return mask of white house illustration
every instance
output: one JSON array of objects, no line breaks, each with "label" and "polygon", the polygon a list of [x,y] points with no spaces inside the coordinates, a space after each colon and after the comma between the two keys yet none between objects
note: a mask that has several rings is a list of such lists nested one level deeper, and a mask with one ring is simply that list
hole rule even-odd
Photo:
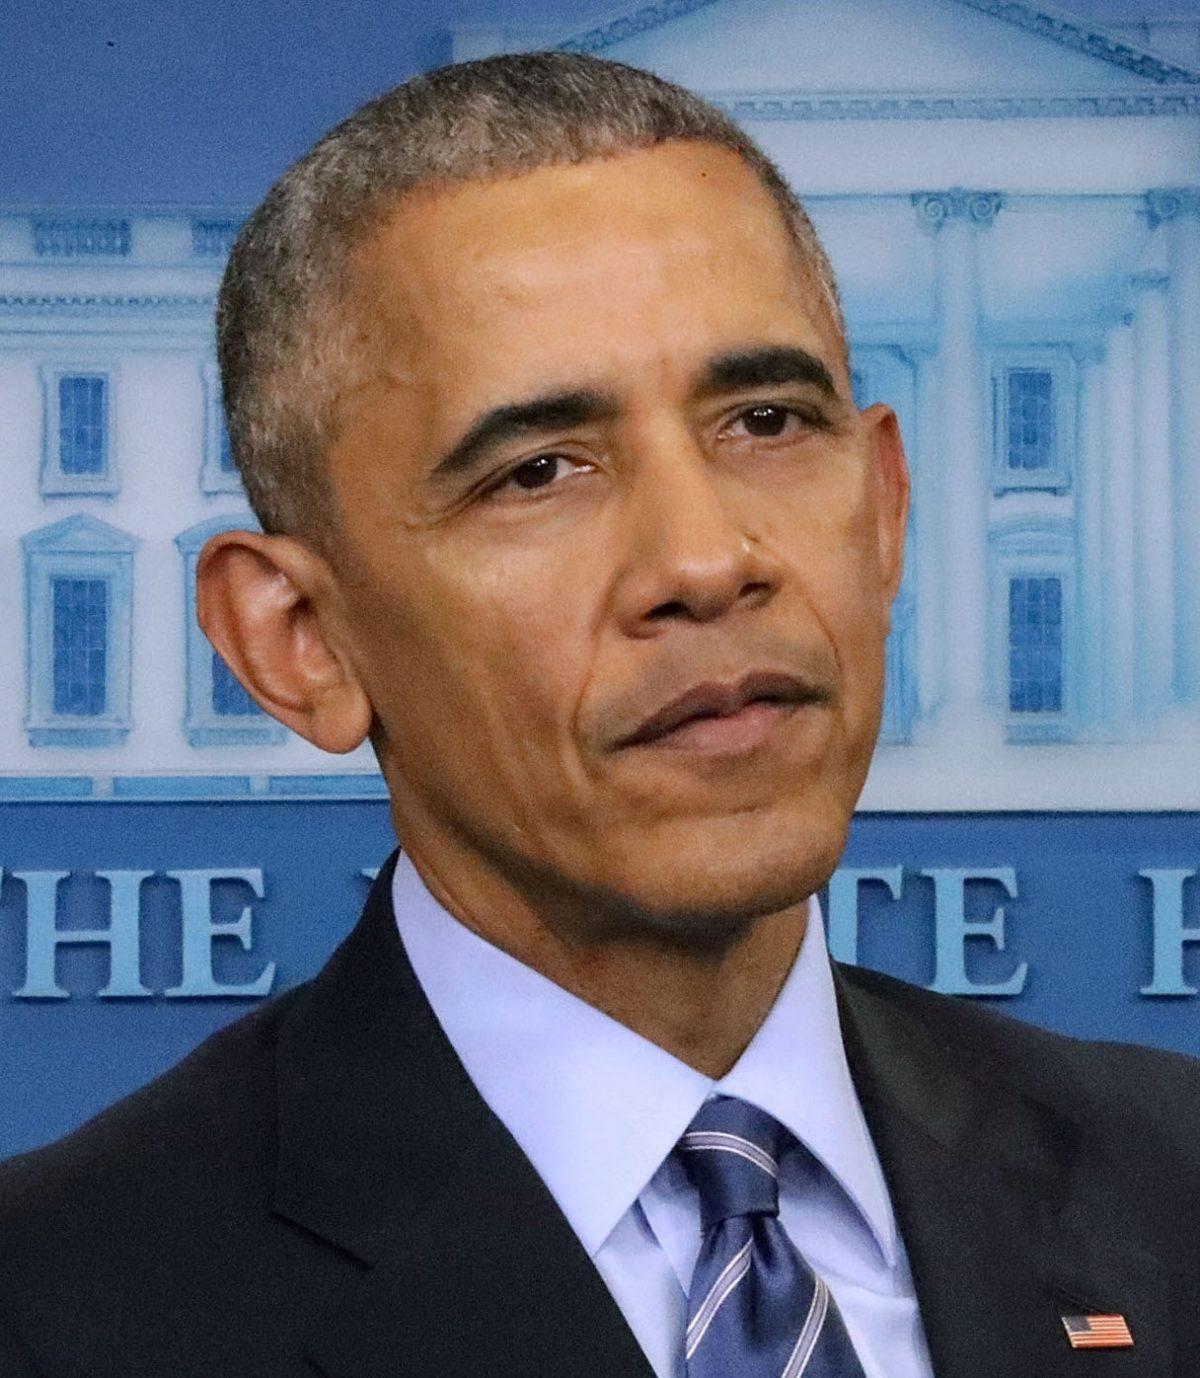
[{"label": "white house illustration", "polygon": [[[548,45],[593,52],[655,70],[718,100],[774,155],[810,209],[840,275],[859,402],[888,401],[899,412],[915,480],[906,574],[891,633],[884,736],[862,803],[872,809],[1200,807],[1200,22],[1104,29],[1037,5],[993,0],[668,0],[569,33],[478,27],[455,34],[455,58]],[[256,709],[194,626],[191,577],[208,533],[249,519],[221,422],[210,325],[220,269],[245,208],[0,208],[0,638],[0,798],[357,796],[383,792],[368,752],[329,758],[278,727]]]}]

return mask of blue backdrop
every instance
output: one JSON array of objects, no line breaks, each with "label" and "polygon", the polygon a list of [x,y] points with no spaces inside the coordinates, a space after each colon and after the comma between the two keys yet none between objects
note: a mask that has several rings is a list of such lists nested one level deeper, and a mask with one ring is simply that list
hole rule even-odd
[{"label": "blue backdrop", "polygon": [[[312,974],[352,924],[367,890],[363,870],[379,866],[394,843],[384,803],[107,804],[6,805],[0,823],[0,1157],[53,1138],[174,1062],[211,1031],[258,1005],[265,996],[166,992],[241,985],[280,991]],[[834,950],[849,956],[857,904],[858,956],[863,963],[923,984],[960,990],[1019,985],[1014,995],[971,995],[1035,1022],[1082,1036],[1151,1043],[1200,1054],[1200,814],[859,815],[831,895],[824,896]],[[54,943],[53,925],[60,930],[109,930],[110,942]],[[101,989],[139,983],[145,994],[101,996]],[[854,870],[891,872],[888,879],[853,882]],[[232,871],[248,873],[237,879],[211,878]]]},{"label": "blue backdrop", "polygon": [[[393,846],[385,800],[121,802],[123,790],[154,794],[189,751],[209,752],[209,772],[176,790],[321,788],[288,754],[270,760],[271,728],[235,714],[223,748],[206,741],[220,713],[196,720],[191,700],[213,702],[209,651],[191,625],[191,569],[204,532],[243,519],[236,480],[222,468],[209,300],[228,234],[287,164],[362,100],[451,55],[452,36],[580,31],[613,7],[572,0],[355,0],[322,8],[267,0],[9,3],[0,7],[0,129],[0,407],[4,419],[0,553],[9,598],[0,618],[0,1158],[56,1136],[173,1063],[210,1032],[313,973],[354,920],[373,869]],[[1180,511],[1145,474],[1144,454],[1170,459],[1162,421],[1200,347],[1190,304],[1200,288],[1194,139],[1145,168],[1138,137],[1190,118],[1198,82],[1167,83],[1153,60],[1137,86],[1121,64],[1098,62],[1090,134],[1070,133],[1079,178],[1044,173],[1051,111],[1029,112],[1035,75],[1019,69],[990,113],[938,98],[916,116],[911,192],[871,198],[870,159],[893,125],[856,123],[857,97],[840,102],[835,143],[849,178],[815,169],[816,204],[860,283],[859,385],[895,402],[930,476],[946,448],[928,366],[939,349],[962,365],[945,390],[952,404],[966,381],[995,388],[982,347],[1063,387],[1062,433],[1080,423],[1080,477],[1105,474],[1110,506],[1046,534],[1044,512],[1063,514],[1074,496],[1037,493],[1028,530],[999,532],[992,555],[1016,581],[1049,577],[1086,548],[1129,635],[1110,633],[1111,617],[1080,624],[1079,646],[1110,650],[1129,681],[1098,673],[1092,689],[1124,713],[1137,676],[1167,673],[1167,659],[1135,652],[1134,626],[1165,612],[1093,537],[1134,521],[1135,494],[1163,531]],[[1200,808],[1195,743],[1091,731],[1073,755],[1124,743],[1123,804],[1143,786],[1152,813],[863,813],[826,902],[835,953],[1071,1033],[1200,1051],[1200,813],[1162,813],[1163,803]],[[154,675],[127,759],[36,739],[37,677],[23,661],[41,571],[79,580],[103,569],[119,582],[124,607],[150,614],[113,675]],[[74,373],[112,371],[124,431],[111,448],[125,476],[154,475],[136,492],[178,499],[171,521],[113,483],[55,487],[55,368]],[[1122,43],[1161,45],[1200,74],[1200,33],[1186,27],[1200,0],[1058,0],[1077,14],[1109,17]],[[935,259],[975,234],[1004,331],[988,337],[977,320],[935,322]],[[905,762],[895,776],[920,797],[889,795],[882,807],[954,806],[944,788],[996,784],[995,771],[955,748],[941,777]],[[766,99],[766,131],[782,150],[811,147],[802,108],[827,77],[803,45],[791,44],[797,100]],[[1047,60],[1074,72],[1075,50],[1027,4],[1032,23],[997,27],[997,51],[1037,29]],[[701,84],[720,90],[738,65],[775,59],[754,34],[717,52]],[[889,45],[858,43],[840,33],[854,93]],[[989,164],[987,131],[1011,119],[1030,156]],[[1017,748],[1010,755],[1053,791],[1082,772]],[[1177,473],[1194,474],[1196,411],[1178,406]],[[627,13],[720,18],[718,3],[666,0]],[[989,7],[911,1],[921,21],[954,10],[965,34]],[[942,49],[928,54],[941,92],[962,46],[951,23]],[[917,212],[988,220],[927,238]],[[1157,570],[1168,545],[1157,538],[1120,547]],[[901,675],[889,690],[889,724],[916,695]],[[1083,807],[1112,802],[1112,773],[1094,776]],[[909,338],[885,327],[889,311],[930,325]],[[919,502],[936,536],[936,483],[927,477]],[[950,620],[938,644],[960,654],[963,624]],[[926,579],[934,615],[955,590]],[[31,802],[71,792],[111,796],[95,802]],[[926,548],[958,572],[957,546]],[[915,306],[895,299],[902,282],[914,282]],[[978,452],[981,484],[994,461],[985,444]],[[23,539],[29,606],[19,596]],[[1127,120],[1106,117],[1122,92]],[[1182,582],[1181,618],[1197,605]]]}]

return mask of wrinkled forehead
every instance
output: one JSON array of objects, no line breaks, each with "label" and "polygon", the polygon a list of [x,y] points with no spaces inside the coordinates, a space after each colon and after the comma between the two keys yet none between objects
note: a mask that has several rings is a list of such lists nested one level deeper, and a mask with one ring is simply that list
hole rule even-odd
[{"label": "wrinkled forehead", "polygon": [[845,348],[838,314],[815,264],[805,259],[780,207],[740,156],[716,145],[677,142],[588,162],[409,193],[382,221],[358,253],[356,287],[384,332],[378,362],[394,372],[396,382],[437,369],[446,383],[462,382],[468,367],[512,365],[517,355],[543,369],[552,358],[601,361],[610,349],[627,358],[639,332],[657,347],[687,348],[689,334],[781,327],[784,320],[826,358],[831,371],[844,371]]}]

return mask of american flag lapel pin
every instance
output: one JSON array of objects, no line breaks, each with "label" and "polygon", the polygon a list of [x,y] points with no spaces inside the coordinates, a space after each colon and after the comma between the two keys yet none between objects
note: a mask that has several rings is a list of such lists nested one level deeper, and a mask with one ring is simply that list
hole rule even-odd
[{"label": "american flag lapel pin", "polygon": [[1074,1349],[1109,1348],[1133,1347],[1134,1341],[1125,1317],[1119,1314],[1082,1314],[1078,1315],[1065,1315],[1061,1317],[1070,1345]]}]

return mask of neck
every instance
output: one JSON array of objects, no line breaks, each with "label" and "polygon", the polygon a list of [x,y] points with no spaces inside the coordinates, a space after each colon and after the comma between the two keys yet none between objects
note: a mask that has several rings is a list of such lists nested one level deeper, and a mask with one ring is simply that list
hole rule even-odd
[{"label": "neck", "polygon": [[548,943],[529,961],[551,979],[714,1080],[730,1070],[768,1014],[796,956],[806,929],[807,903],[755,921],[735,944],[714,957],[662,946],[616,942],[592,949],[566,949]]},{"label": "neck", "polygon": [[643,932],[606,935],[547,920],[530,901],[501,880],[471,867],[443,866],[408,843],[404,846],[427,887],[441,905],[472,931],[707,1076],[721,1078],[733,1065],[769,1012],[800,948],[806,930],[808,900],[747,922],[730,941],[716,948],[673,942],[648,925]]}]

